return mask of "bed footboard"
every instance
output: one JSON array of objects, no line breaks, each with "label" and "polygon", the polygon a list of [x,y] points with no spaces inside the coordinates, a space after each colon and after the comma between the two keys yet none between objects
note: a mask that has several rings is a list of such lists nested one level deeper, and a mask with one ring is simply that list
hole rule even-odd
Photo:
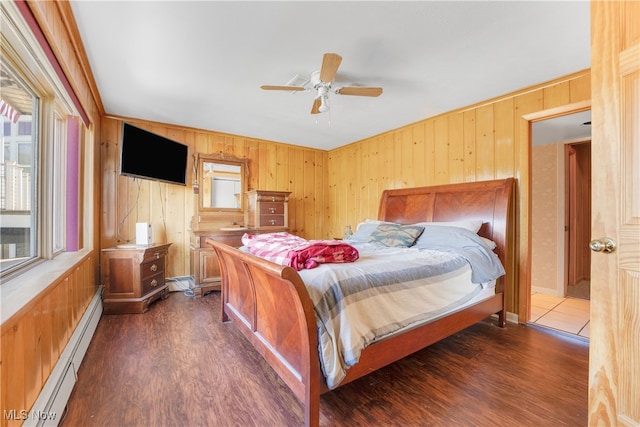
[{"label": "bed footboard", "polygon": [[221,274],[222,315],[224,321],[232,320],[243,334],[272,367],[305,406],[305,425],[319,425],[319,400],[321,385],[321,378],[316,323],[312,302],[298,273],[290,267],[280,266],[245,253],[222,243],[208,239],[205,243],[215,250],[220,262]]}]

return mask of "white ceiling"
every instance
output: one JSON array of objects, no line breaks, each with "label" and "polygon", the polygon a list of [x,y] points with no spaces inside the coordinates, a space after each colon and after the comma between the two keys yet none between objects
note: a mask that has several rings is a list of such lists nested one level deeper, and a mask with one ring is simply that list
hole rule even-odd
[{"label": "white ceiling", "polygon": [[532,144],[535,146],[552,143],[572,141],[583,139],[589,139],[591,136],[591,110],[562,116],[533,123],[532,128]]},{"label": "white ceiling", "polygon": [[[107,114],[167,123],[329,150],[445,112],[591,67],[589,1],[338,1],[257,1],[101,1],[79,0],[71,3],[94,76]],[[260,90],[261,84],[286,85],[296,74],[306,76],[319,68],[325,51],[343,56],[334,87],[343,84],[379,86],[385,90],[378,98],[331,95],[329,113],[310,115],[314,94],[310,92],[293,93]]]}]

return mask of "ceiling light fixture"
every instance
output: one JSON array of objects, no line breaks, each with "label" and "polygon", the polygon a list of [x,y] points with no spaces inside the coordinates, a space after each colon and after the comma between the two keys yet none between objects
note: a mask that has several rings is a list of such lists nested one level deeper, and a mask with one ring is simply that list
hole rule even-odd
[{"label": "ceiling light fixture", "polygon": [[316,87],[318,94],[318,98],[320,102],[320,105],[318,109],[319,112],[322,113],[329,111],[328,100],[328,91],[330,87],[330,84],[319,82]]},{"label": "ceiling light fixture", "polygon": [[322,113],[329,111],[329,107],[327,103],[328,101],[327,97],[325,96],[324,96],[320,98],[320,101],[321,103],[319,108],[319,112]]}]

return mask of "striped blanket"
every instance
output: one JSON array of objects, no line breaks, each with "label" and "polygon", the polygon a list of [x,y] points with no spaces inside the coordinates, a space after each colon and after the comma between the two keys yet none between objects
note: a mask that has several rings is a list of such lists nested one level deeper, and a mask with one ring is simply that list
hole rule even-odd
[{"label": "striped blanket", "polygon": [[296,270],[311,269],[326,263],[350,263],[355,261],[360,257],[357,249],[350,245],[341,241],[333,240],[307,240],[285,232],[257,234],[243,234],[242,243],[250,253],[280,265],[290,266]]},{"label": "striped blanket", "polygon": [[442,316],[472,301],[495,293],[494,289],[483,283],[471,283],[472,268],[464,257],[453,253],[427,249],[407,248],[387,248],[370,244],[355,243],[360,255],[358,262],[351,264],[327,264],[311,270],[303,270],[299,274],[307,286],[316,314],[321,364],[328,388],[336,388],[345,376],[348,369],[358,362],[362,350],[370,344],[400,331],[429,321]]},{"label": "striped blanket", "polygon": [[[446,245],[437,249],[417,245],[407,248],[385,247],[377,244],[337,241],[308,241],[286,233],[274,233],[243,236],[244,250],[278,264],[291,266],[298,271],[307,288],[313,304],[316,316],[321,367],[329,388],[336,388],[345,377],[348,369],[358,362],[362,350],[370,344],[389,336],[443,316],[466,305],[494,294],[493,282],[505,272],[497,257],[489,248],[468,239],[455,239],[449,234],[442,236],[434,231],[435,242],[426,242],[426,246],[434,244]],[[474,274],[482,280],[473,280]],[[437,243],[444,238],[447,242]]]}]

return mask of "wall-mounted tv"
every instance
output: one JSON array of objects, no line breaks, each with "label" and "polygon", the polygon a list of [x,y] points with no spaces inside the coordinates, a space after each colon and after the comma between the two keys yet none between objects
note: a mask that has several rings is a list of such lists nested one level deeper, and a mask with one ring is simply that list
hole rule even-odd
[{"label": "wall-mounted tv", "polygon": [[123,121],[122,130],[122,137],[120,147],[120,174],[133,177],[162,181],[173,184],[186,185],[186,175],[188,159],[188,146],[137,127]]}]

